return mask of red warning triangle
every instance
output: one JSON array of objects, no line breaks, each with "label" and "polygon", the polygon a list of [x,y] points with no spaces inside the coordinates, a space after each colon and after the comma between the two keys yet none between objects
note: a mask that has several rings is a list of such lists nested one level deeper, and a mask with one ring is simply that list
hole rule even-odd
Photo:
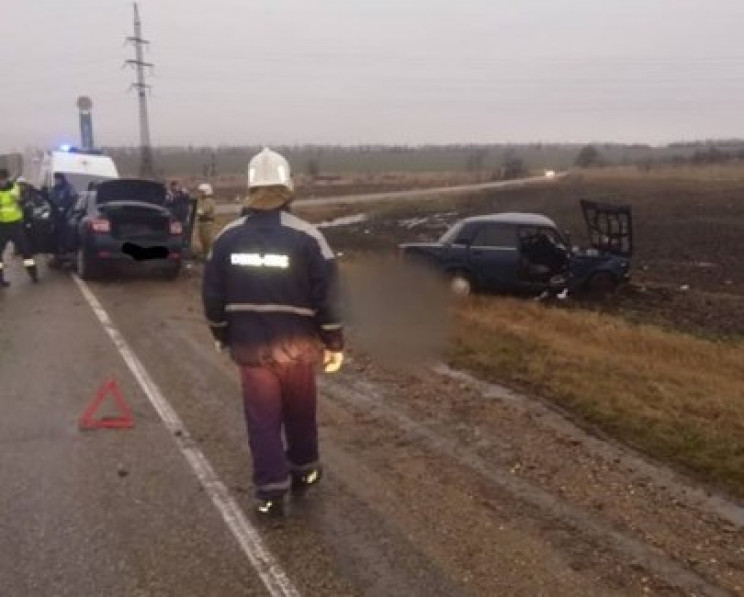
[{"label": "red warning triangle", "polygon": [[[131,409],[125,400],[119,387],[116,381],[112,379],[104,383],[98,391],[94,399],[80,418],[79,425],[81,429],[99,429],[103,428],[112,429],[117,429],[130,428],[134,427],[134,421]],[[119,414],[115,416],[108,416],[94,417],[110,393],[113,396],[115,404],[118,410]]]}]

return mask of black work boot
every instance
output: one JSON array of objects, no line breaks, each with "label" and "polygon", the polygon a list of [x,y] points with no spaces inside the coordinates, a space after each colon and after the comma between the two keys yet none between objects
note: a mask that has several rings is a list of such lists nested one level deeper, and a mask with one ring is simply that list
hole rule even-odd
[{"label": "black work boot", "polygon": [[321,467],[307,471],[299,472],[292,472],[292,479],[291,490],[293,495],[298,496],[304,495],[309,488],[319,483],[323,475]]},{"label": "black work boot", "polygon": [[261,499],[259,500],[255,510],[259,518],[272,519],[280,518],[284,516],[284,503],[282,498],[276,498],[272,499]]},{"label": "black work boot", "polygon": [[10,286],[10,283],[5,280],[4,278],[4,274],[2,270],[0,270],[0,288],[4,288]]}]

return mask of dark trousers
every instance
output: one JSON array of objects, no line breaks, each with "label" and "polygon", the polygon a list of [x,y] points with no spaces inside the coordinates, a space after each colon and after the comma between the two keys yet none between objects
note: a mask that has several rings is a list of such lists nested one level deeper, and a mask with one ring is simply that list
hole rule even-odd
[{"label": "dark trousers", "polygon": [[0,256],[2,255],[8,243],[13,242],[16,252],[22,255],[24,259],[29,259],[32,257],[25,233],[23,221],[8,223],[0,223]]},{"label": "dark trousers", "polygon": [[[291,486],[291,473],[302,473],[318,466],[318,439],[316,418],[317,394],[314,364],[293,363],[258,367],[244,366],[240,368],[242,381],[245,415],[253,463],[253,477],[257,498],[262,499],[276,499],[285,494]],[[286,441],[286,449],[283,441],[282,432]]]},{"label": "dark trousers", "polygon": [[3,280],[4,266],[2,256],[9,242],[14,244],[15,250],[23,256],[24,265],[31,278],[36,279],[36,266],[25,235],[24,225],[22,221],[6,223],[0,222],[0,280]]}]

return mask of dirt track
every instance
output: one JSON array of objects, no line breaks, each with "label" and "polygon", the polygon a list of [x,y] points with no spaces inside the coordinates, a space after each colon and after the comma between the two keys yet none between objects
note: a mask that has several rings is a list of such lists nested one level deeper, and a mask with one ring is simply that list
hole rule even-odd
[{"label": "dirt track", "polygon": [[[263,537],[300,591],[308,595],[715,595],[744,594],[744,512],[623,449],[580,432],[564,418],[539,403],[445,370],[405,372],[382,369],[352,348],[350,364],[339,377],[323,377],[321,413],[322,451],[328,474],[319,491],[294,507],[287,522],[262,528]],[[76,484],[46,487],[47,496],[57,503],[56,519],[68,521],[63,555],[50,553],[37,564],[64,563],[53,575],[25,560],[37,541],[30,535],[49,503],[28,498],[36,493],[32,474],[22,490],[17,467],[1,467],[2,529],[22,538],[27,551],[6,547],[0,553],[0,586],[15,588],[7,594],[83,595],[72,561],[85,561],[90,539],[75,526],[74,503],[54,492],[76,492],[78,501],[117,505],[100,522],[96,557],[118,561],[121,574],[93,569],[91,578],[109,573],[105,595],[168,594],[181,566],[188,566],[190,582],[178,582],[178,595],[215,595],[257,594],[257,582],[225,531],[213,517],[196,482],[169,447],[172,442],[97,325],[69,277],[50,273],[38,288],[20,281],[0,302],[3,357],[36,336],[34,362],[58,362],[41,377],[33,367],[10,370],[14,359],[0,358],[2,379],[15,374],[4,419],[6,454],[25,449],[29,471],[51,457],[42,444],[61,437],[77,448],[54,460],[57,477],[77,479]],[[178,413],[193,437],[246,512],[252,504],[246,441],[240,409],[236,372],[227,358],[214,352],[199,307],[197,271],[173,283],[130,279],[90,286]],[[102,433],[80,438],[73,424],[104,371],[118,375],[138,418],[138,432]],[[38,422],[27,410],[39,409],[51,391],[60,412],[31,433]],[[38,296],[44,292],[63,308],[38,336],[38,313],[54,314]],[[96,484],[87,474],[107,477],[123,465],[128,476]],[[161,542],[180,544],[180,559],[169,560]],[[75,365],[74,381],[65,376],[60,357]],[[134,540],[149,528],[160,529],[161,538]],[[62,378],[75,387],[54,393]],[[64,338],[79,325],[81,330],[74,342]],[[83,466],[94,454],[95,468]]]}]

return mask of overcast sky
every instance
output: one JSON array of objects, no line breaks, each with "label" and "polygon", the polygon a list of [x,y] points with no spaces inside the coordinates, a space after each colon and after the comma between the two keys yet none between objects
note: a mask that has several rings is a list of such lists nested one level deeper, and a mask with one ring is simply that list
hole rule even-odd
[{"label": "overcast sky", "polygon": [[[144,36],[153,42],[146,58],[155,63],[150,101],[153,144],[397,143],[614,141],[660,143],[701,138],[744,137],[744,0],[141,0]],[[121,67],[133,51],[122,44],[132,27],[132,4],[121,0],[2,0],[4,74],[2,79],[0,151],[32,145],[51,146],[79,138],[75,100],[81,93],[93,97],[96,142],[103,145],[138,143],[137,101],[127,90],[134,73]]]}]

